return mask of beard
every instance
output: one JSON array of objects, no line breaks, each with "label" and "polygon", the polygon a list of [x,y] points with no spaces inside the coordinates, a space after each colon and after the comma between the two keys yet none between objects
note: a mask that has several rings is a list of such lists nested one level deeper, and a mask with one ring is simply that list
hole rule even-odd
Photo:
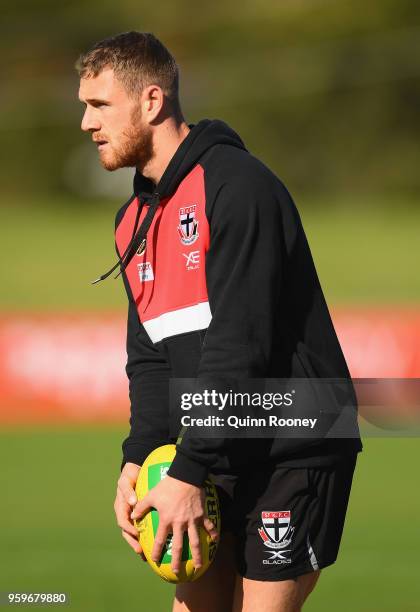
[{"label": "beard", "polygon": [[152,131],[149,125],[143,125],[141,121],[142,114],[140,104],[133,109],[130,118],[130,126],[122,132],[121,142],[116,149],[108,143],[113,153],[112,157],[100,157],[101,163],[105,170],[112,171],[125,167],[137,167],[141,170],[150,160],[153,156],[153,144]]}]

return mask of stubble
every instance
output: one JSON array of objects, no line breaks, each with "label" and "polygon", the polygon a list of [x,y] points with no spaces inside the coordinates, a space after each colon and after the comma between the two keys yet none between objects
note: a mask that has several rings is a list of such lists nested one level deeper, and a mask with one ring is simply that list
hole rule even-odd
[{"label": "stubble", "polygon": [[150,160],[153,156],[153,147],[152,132],[150,126],[142,123],[141,105],[137,105],[131,112],[129,128],[122,132],[122,137],[118,149],[113,149],[113,159],[108,159],[104,158],[100,160],[105,169],[111,171],[125,167],[134,167],[143,168]]}]

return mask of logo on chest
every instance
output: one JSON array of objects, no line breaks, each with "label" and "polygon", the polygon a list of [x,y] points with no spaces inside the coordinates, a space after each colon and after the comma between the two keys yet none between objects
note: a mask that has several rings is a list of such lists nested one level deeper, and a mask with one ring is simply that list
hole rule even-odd
[{"label": "logo on chest", "polygon": [[177,228],[182,243],[186,245],[190,245],[194,243],[199,237],[198,230],[198,221],[196,218],[196,204],[185,207],[179,208],[179,224]]}]

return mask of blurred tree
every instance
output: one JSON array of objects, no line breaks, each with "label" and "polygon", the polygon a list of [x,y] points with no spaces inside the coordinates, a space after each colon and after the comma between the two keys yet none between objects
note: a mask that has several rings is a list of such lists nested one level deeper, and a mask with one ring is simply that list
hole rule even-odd
[{"label": "blurred tree", "polygon": [[[77,99],[78,80],[73,67],[78,54],[101,38],[131,29],[155,32],[176,56],[181,68],[181,93],[187,121],[194,122],[205,116],[222,118],[241,134],[249,149],[276,171],[295,192],[336,193],[415,194],[420,186],[418,167],[420,127],[420,5],[414,0],[339,0],[274,0],[262,2],[247,0],[201,4],[187,0],[142,5],[132,0],[71,1],[25,0],[18,3],[3,3],[1,9],[0,64],[3,76],[0,112],[2,190],[5,196],[66,192],[74,189],[74,179],[68,180],[70,162],[74,171],[75,154],[88,139],[78,129],[83,110]],[[92,146],[91,158],[97,155]]]}]

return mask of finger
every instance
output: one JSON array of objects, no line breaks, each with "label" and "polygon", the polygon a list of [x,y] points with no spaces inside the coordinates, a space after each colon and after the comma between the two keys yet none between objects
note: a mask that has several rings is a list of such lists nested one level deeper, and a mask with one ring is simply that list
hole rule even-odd
[{"label": "finger", "polygon": [[137,502],[131,514],[131,519],[138,519],[143,517],[148,512],[153,508],[152,501],[150,493],[142,499]]},{"label": "finger", "polygon": [[116,516],[118,526],[134,536],[132,537],[137,537],[138,531],[129,518],[130,507],[123,499],[121,495],[117,493],[117,496],[114,505],[114,509]]},{"label": "finger", "polygon": [[199,528],[198,524],[193,524],[189,526],[188,531],[189,543],[193,560],[194,567],[197,569],[202,566],[202,562],[200,541],[199,534]]},{"label": "finger", "polygon": [[209,518],[205,517],[203,523],[203,525],[205,529],[208,533],[212,539],[213,541],[217,541],[219,534],[217,529],[214,524]]},{"label": "finger", "polygon": [[163,547],[166,545],[167,537],[170,531],[170,525],[166,525],[160,522],[157,533],[155,539],[151,557],[154,562],[158,564],[161,560]]},{"label": "finger", "polygon": [[137,502],[137,496],[134,488],[131,482],[125,477],[121,477],[118,482],[118,488],[126,502],[131,506],[134,506]]},{"label": "finger", "polygon": [[122,530],[122,535],[123,537],[134,551],[135,552],[141,556],[144,561],[146,561],[146,558],[143,552],[140,544],[137,539],[133,537],[129,534]]},{"label": "finger", "polygon": [[139,537],[138,536],[138,530],[132,523],[128,518],[127,514],[124,513],[118,510],[117,515],[117,523],[119,527],[131,535],[135,538]]},{"label": "finger", "polygon": [[180,569],[182,555],[184,531],[180,528],[174,528],[171,550],[172,555],[172,559],[171,566],[172,570],[175,574],[179,573]]},{"label": "finger", "polygon": [[121,474],[121,475],[118,481],[118,488],[121,492],[125,500],[130,506],[134,506],[137,502],[137,497],[135,489],[136,481],[131,478],[126,474]]}]

